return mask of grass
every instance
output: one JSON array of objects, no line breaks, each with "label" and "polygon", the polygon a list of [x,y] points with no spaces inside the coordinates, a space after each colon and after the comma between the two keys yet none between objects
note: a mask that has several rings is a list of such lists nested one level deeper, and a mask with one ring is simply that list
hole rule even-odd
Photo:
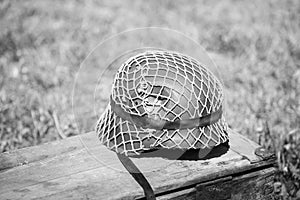
[{"label": "grass", "polygon": [[[244,1],[227,0],[223,1],[185,1],[181,0],[171,1],[94,1],[11,1],[1,0],[0,6],[0,152],[16,149],[75,135],[93,129],[96,118],[86,106],[85,96],[94,89],[94,85],[87,85],[79,89],[82,95],[76,97],[75,102],[82,102],[74,106],[81,114],[76,124],[72,110],[72,90],[75,77],[81,63],[87,55],[99,42],[113,34],[132,28],[150,26],[167,27],[181,31],[197,41],[210,53],[218,65],[221,72],[226,92],[226,117],[231,127],[268,148],[275,149],[283,176],[279,175],[278,182],[284,182],[286,192],[295,197],[300,187],[297,183],[300,179],[300,152],[299,148],[300,118],[300,2],[296,0]],[[103,99],[102,109],[106,106]],[[93,61],[95,66],[100,61]]]}]

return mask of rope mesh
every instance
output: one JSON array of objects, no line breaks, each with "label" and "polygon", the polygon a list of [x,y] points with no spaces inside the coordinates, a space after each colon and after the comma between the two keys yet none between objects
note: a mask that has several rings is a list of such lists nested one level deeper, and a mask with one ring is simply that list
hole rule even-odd
[{"label": "rope mesh", "polygon": [[[114,80],[111,97],[115,103],[119,105],[126,113],[137,116],[146,116],[150,119],[171,121],[195,118],[207,115],[218,110],[222,106],[223,100],[223,93],[221,83],[212,73],[193,58],[175,52],[157,51],[148,51],[129,58],[118,70]],[[135,123],[123,119],[115,113],[109,104],[106,110],[100,118],[96,128],[100,141],[110,149],[119,153],[130,154],[140,154],[143,150],[147,150],[155,148],[172,148],[195,149],[215,146],[228,140],[226,132],[227,126],[223,115],[217,122],[205,127],[196,127],[191,129],[165,130],[146,129],[142,127],[138,127]]]}]

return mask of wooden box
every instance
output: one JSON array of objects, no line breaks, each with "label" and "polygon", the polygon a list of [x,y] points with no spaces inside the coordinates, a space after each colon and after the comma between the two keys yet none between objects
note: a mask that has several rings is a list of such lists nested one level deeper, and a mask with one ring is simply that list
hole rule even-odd
[{"label": "wooden box", "polygon": [[[144,193],[142,189],[124,168],[115,154],[99,143],[95,132],[85,134],[46,144],[0,154],[0,199],[59,199],[144,199]],[[255,199],[272,199],[273,187],[273,179],[275,171],[273,156],[256,156],[254,152],[260,146],[234,131],[229,131],[230,147],[226,153],[218,156],[202,160],[175,160],[152,156],[132,158],[133,162],[138,166],[153,188],[157,199]]]}]

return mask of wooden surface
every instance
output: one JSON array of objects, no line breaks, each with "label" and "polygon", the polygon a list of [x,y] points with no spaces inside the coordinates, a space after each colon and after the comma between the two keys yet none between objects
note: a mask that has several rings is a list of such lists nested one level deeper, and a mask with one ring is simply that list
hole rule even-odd
[{"label": "wooden surface", "polygon": [[[51,143],[0,154],[0,199],[124,199],[138,199],[143,197],[143,191],[121,164],[114,152],[108,150],[98,142],[95,132],[85,134]],[[264,160],[254,154],[254,150],[260,146],[237,133],[230,131],[230,148],[226,153],[220,156],[204,160],[174,160],[158,157],[144,157],[132,158],[133,162],[139,167],[152,186],[158,199],[181,199],[194,199],[198,197],[205,199],[202,195],[209,197],[209,191],[221,191],[220,194],[226,199],[231,198],[235,199],[239,197],[239,185],[249,189],[244,191],[245,196],[249,190],[251,195],[256,194],[262,199],[265,190],[261,191],[264,187],[270,186],[275,169],[272,165],[275,161],[268,159]],[[254,189],[251,193],[250,187]]]}]

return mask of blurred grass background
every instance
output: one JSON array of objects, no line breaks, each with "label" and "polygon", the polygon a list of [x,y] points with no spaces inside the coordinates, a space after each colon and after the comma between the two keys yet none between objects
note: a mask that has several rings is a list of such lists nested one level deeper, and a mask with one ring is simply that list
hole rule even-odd
[{"label": "blurred grass background", "polygon": [[[226,74],[223,77],[227,98],[226,116],[230,126],[252,139],[266,145],[270,143],[278,149],[283,148],[284,145],[294,143],[295,154],[299,156],[299,139],[292,139],[295,135],[299,136],[300,118],[300,0],[245,1],[229,0],[219,1],[215,0],[187,1],[182,0],[150,1],[129,0],[117,1],[104,0],[50,1],[18,1],[0,0],[0,7],[0,152],[42,143],[79,134],[72,112],[71,98],[74,79],[80,64],[90,51],[101,41],[113,34],[132,28],[151,26],[168,27],[182,32],[199,42],[207,51],[211,52],[211,57]],[[86,116],[85,129],[92,130],[96,120]],[[297,165],[300,170],[300,163],[296,156]],[[83,94],[80,98],[85,99]]]}]

